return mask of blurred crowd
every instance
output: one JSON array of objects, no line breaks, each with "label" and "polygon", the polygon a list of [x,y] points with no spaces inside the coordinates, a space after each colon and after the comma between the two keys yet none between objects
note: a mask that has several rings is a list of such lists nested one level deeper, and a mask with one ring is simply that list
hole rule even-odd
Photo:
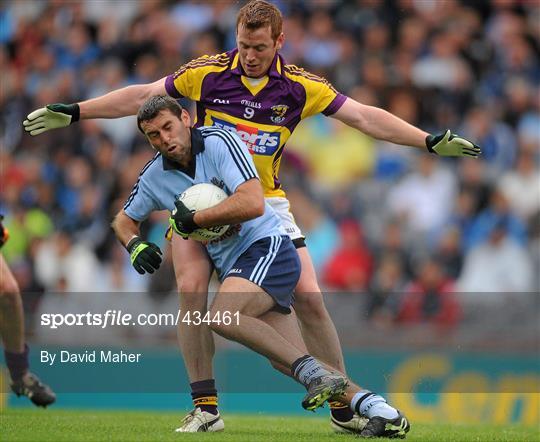
[{"label": "blurred crowd", "polygon": [[[484,303],[496,292],[539,292],[540,281],[540,4],[526,1],[388,0],[329,1],[276,1],[285,16],[284,60],[327,78],[340,91],[365,104],[381,107],[431,133],[450,128],[483,147],[481,160],[442,159],[427,153],[373,140],[329,118],[317,116],[304,122],[290,140],[282,164],[282,176],[296,219],[306,235],[319,279],[326,292],[353,292],[365,298],[365,317],[383,323],[433,323],[452,328],[463,316],[460,293]],[[163,238],[167,214],[156,214],[143,225],[143,233],[167,252],[163,268],[152,277],[141,277],[131,268],[128,255],[114,238],[109,223],[125,201],[142,167],[154,153],[137,131],[134,118],[86,121],[32,138],[24,133],[21,123],[27,113],[48,103],[81,101],[130,84],[156,81],[199,55],[219,53],[235,46],[235,23],[239,2],[120,0],[114,2],[57,0],[43,1],[3,1],[0,10],[0,140],[0,210],[12,237],[2,250],[19,281],[29,313],[38,309],[44,292],[127,292],[172,293],[175,289],[169,249]]]}]

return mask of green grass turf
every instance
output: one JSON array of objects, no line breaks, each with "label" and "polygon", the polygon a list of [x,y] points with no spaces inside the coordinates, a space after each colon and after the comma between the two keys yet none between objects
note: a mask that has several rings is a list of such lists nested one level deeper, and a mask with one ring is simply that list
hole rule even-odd
[{"label": "green grass turf", "polygon": [[[7,409],[0,412],[0,441],[134,441],[175,440],[212,441],[216,442],[227,441],[306,441],[313,442],[358,440],[351,436],[334,434],[329,427],[329,421],[320,414],[290,417],[283,417],[260,415],[226,415],[226,432],[220,433],[176,434],[173,430],[179,424],[181,415],[177,413],[76,410]],[[540,429],[513,425],[497,426],[482,424],[475,425],[414,424],[406,440],[413,441],[540,441]]]}]

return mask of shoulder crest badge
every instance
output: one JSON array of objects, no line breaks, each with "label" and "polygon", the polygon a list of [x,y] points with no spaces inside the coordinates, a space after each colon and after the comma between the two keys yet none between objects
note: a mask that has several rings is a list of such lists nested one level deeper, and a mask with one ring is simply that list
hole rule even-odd
[{"label": "shoulder crest badge", "polygon": [[285,118],[285,114],[290,106],[279,104],[281,105],[276,105],[271,107],[272,113],[271,118],[270,116],[271,121],[277,124],[283,122]]}]

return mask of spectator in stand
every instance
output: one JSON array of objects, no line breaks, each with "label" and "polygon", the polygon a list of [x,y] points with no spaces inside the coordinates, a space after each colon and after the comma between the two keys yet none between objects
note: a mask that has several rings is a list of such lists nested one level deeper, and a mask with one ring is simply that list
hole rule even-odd
[{"label": "spectator in stand", "polygon": [[332,218],[328,216],[318,203],[310,198],[297,186],[290,188],[287,194],[292,206],[295,207],[297,215],[295,219],[306,235],[306,242],[310,250],[314,267],[317,273],[321,272],[325,264],[334,253],[336,249],[340,239],[338,227]]},{"label": "spectator in stand", "polygon": [[341,33],[338,40],[340,48],[339,53],[340,58],[338,62],[340,69],[336,70],[332,73],[333,83],[336,89],[346,92],[350,92],[358,83],[356,76],[360,70],[361,63],[357,55],[359,50],[357,40],[352,35],[345,33]]},{"label": "spectator in stand", "polygon": [[475,203],[476,199],[474,193],[469,190],[462,190],[455,200],[453,211],[449,219],[448,225],[455,227],[460,233],[461,238],[460,247],[462,251],[471,243],[471,234],[475,219]]},{"label": "spectator in stand", "polygon": [[405,220],[406,226],[413,235],[428,241],[433,240],[433,235],[438,234],[450,215],[456,189],[456,179],[448,169],[440,164],[434,156],[418,156],[416,170],[407,176],[389,192],[388,203],[391,214]]},{"label": "spectator in stand", "polygon": [[514,127],[520,125],[522,117],[529,114],[530,109],[534,106],[535,94],[535,88],[522,77],[516,77],[509,78],[505,86],[505,100],[507,104],[505,107],[504,121]]},{"label": "spectator in stand", "polygon": [[519,216],[523,222],[527,222],[540,208],[540,169],[535,162],[534,153],[524,150],[518,156],[515,167],[504,175],[499,183],[498,187],[507,200],[511,211]]},{"label": "spectator in stand", "polygon": [[[332,119],[328,119],[321,115],[316,115],[302,124],[292,137],[291,151],[301,156],[304,161],[308,164],[310,172],[310,178],[319,186],[327,190],[346,187],[352,185],[358,178],[369,174],[373,167],[375,156],[374,142],[371,138],[352,128]],[[340,146],[340,155],[335,155],[335,146]]]},{"label": "spectator in stand", "polygon": [[457,285],[460,291],[473,293],[486,292],[525,292],[533,290],[533,273],[532,262],[522,242],[517,241],[510,231],[512,224],[508,216],[500,215],[490,220],[492,225],[487,238],[472,248],[465,258],[464,268]]},{"label": "spectator in stand", "polygon": [[445,275],[442,266],[434,256],[422,261],[418,267],[418,278],[410,284],[405,293],[401,303],[397,317],[398,322],[404,324],[415,324],[428,323],[445,328],[454,327],[459,321],[461,317],[461,308],[455,293],[454,282]]},{"label": "spectator in stand", "polygon": [[327,263],[324,269],[322,279],[329,289],[353,292],[356,291],[361,291],[366,288],[372,272],[372,258],[370,253],[364,240],[362,230],[357,221],[351,219],[342,222],[340,226],[341,240],[341,245],[334,253]]},{"label": "spectator in stand", "polygon": [[93,42],[90,36],[88,27],[82,23],[78,23],[72,25],[63,38],[56,41],[54,48],[58,62],[60,68],[75,70],[80,70],[85,66],[95,61],[99,56],[100,50]]},{"label": "spectator in stand", "polygon": [[405,288],[407,280],[403,270],[403,264],[399,256],[391,253],[387,253],[381,259],[379,264],[369,285],[366,311],[368,318],[381,327],[387,326],[394,321],[399,310],[401,296]]},{"label": "spectator in stand", "polygon": [[476,216],[488,206],[492,188],[488,180],[486,163],[482,161],[470,161],[466,160],[459,163],[458,170],[460,192],[464,192],[469,193],[473,199],[473,203],[472,214]]},{"label": "spectator in stand", "polygon": [[476,217],[473,221],[469,231],[467,241],[464,245],[466,250],[486,241],[495,226],[499,223],[505,223],[505,231],[508,236],[522,246],[526,245],[527,237],[526,226],[511,210],[508,199],[505,196],[499,189],[495,189],[492,194],[490,200],[490,205]]},{"label": "spectator in stand", "polygon": [[484,107],[475,107],[467,113],[462,131],[470,137],[480,140],[483,150],[483,160],[487,163],[488,167],[489,176],[493,178],[510,169],[514,163],[517,151],[517,142],[514,131],[506,124],[495,119],[494,110]]},{"label": "spectator in stand", "polygon": [[401,271],[405,279],[410,279],[413,275],[409,249],[405,235],[404,228],[398,220],[392,220],[385,225],[381,235],[377,242],[375,250],[375,259],[377,268],[381,267],[385,258],[391,256],[395,259],[399,260]]},{"label": "spectator in stand", "polygon": [[413,67],[413,81],[416,86],[423,87],[432,87],[450,91],[460,91],[470,87],[471,77],[470,68],[459,54],[459,48],[456,44],[451,31],[439,31],[432,37],[429,52],[418,60]]},{"label": "spectator in stand", "polygon": [[457,227],[451,226],[444,231],[437,246],[435,253],[444,273],[453,280],[457,279],[461,273],[463,262],[463,254],[461,248],[461,232]]},{"label": "spectator in stand", "polygon": [[540,85],[535,88],[531,88],[529,97],[530,101],[530,107],[526,112],[519,114],[516,126],[520,149],[529,151],[535,153],[536,159],[538,161],[538,147],[540,144],[540,132],[537,127],[540,127],[540,101],[536,98],[540,96]]},{"label": "spectator in stand", "polygon": [[334,28],[334,22],[328,12],[322,9],[315,11],[309,19],[308,28],[309,31],[304,43],[304,56],[303,58],[309,69],[316,72],[319,70],[334,66],[339,59],[341,47],[337,38]]},{"label": "spectator in stand", "polygon": [[97,258],[87,244],[74,242],[73,235],[70,231],[59,231],[47,241],[43,242],[36,252],[36,271],[40,283],[44,285],[46,289],[51,291],[82,292],[91,290],[100,275]]}]

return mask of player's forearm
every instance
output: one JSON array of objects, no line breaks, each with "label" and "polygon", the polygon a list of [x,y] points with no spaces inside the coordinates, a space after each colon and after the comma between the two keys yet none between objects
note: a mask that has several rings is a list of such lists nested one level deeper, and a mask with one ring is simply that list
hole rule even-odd
[{"label": "player's forearm", "polygon": [[246,192],[237,192],[219,204],[211,208],[196,212],[194,218],[195,223],[201,227],[207,227],[241,223],[255,218],[264,214],[264,198],[262,193],[249,194]]},{"label": "player's forearm", "polygon": [[359,119],[360,130],[373,138],[390,142],[401,145],[416,147],[426,149],[426,144],[425,140],[428,133],[408,123],[394,115],[380,108],[369,106],[364,106],[366,109],[362,113]]},{"label": "player's forearm", "polygon": [[139,223],[135,221],[125,214],[125,213],[122,209],[115,217],[111,225],[116,236],[123,246],[125,247],[134,236],[139,236],[140,232],[139,227]]},{"label": "player's forearm", "polygon": [[229,224],[236,224],[248,221],[264,214],[264,198],[262,204],[262,212],[259,205],[255,205],[244,198],[239,198],[233,195],[219,205],[196,213],[193,220],[201,227],[208,227]]},{"label": "player's forearm", "polygon": [[426,139],[427,133],[392,114],[382,109],[376,107],[364,105],[348,97],[342,106],[332,117],[337,119],[352,127],[357,129],[373,138],[407,146],[412,146],[422,148],[426,148]]},{"label": "player's forearm", "polygon": [[134,85],[113,91],[102,96],[79,103],[80,111],[80,119],[109,118],[117,118],[136,114],[139,108],[149,96],[148,85]]},{"label": "player's forearm", "polygon": [[165,78],[161,78],[155,82],[146,84],[134,85],[113,91],[102,96],[79,103],[81,119],[104,118],[117,118],[136,114],[138,110],[147,99],[155,95],[166,95]]}]

